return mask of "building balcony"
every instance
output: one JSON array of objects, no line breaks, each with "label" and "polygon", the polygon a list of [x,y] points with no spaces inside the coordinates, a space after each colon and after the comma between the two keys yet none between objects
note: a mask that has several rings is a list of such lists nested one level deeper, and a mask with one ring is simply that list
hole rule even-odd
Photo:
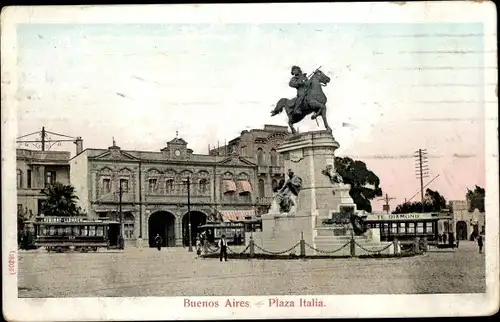
[{"label": "building balcony", "polygon": [[270,205],[272,203],[273,197],[257,197],[256,200],[256,204],[259,205]]},{"label": "building balcony", "polygon": [[284,167],[282,166],[270,166],[269,169],[269,174],[272,176],[284,176]]},{"label": "building balcony", "polygon": [[269,167],[267,166],[259,165],[258,168],[258,172],[259,176],[261,174],[267,174],[269,170]]},{"label": "building balcony", "polygon": [[252,204],[253,202],[252,198],[250,195],[246,196],[238,195],[223,195],[221,199],[221,203],[226,204]]}]

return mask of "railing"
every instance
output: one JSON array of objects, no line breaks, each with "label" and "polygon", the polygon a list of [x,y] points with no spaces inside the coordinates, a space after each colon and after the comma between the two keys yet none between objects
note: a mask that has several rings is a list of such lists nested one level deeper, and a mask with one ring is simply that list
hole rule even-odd
[{"label": "railing", "polygon": [[[419,240],[415,240],[413,244],[406,250],[402,248],[400,243],[396,240],[389,244],[377,249],[369,249],[360,244],[353,238],[352,238],[336,249],[328,251],[322,250],[310,245],[302,238],[291,247],[282,251],[273,251],[267,250],[255,244],[254,240],[251,237],[249,243],[243,251],[239,252],[233,251],[228,245],[227,248],[228,254],[237,255],[247,254],[251,258],[257,255],[286,256],[301,258],[306,256],[306,246],[309,249],[322,256],[333,255],[348,247],[348,253],[343,255],[348,257],[382,255],[382,252],[389,250],[386,254],[389,256],[413,256],[426,252],[428,247],[426,243],[423,243]],[[203,248],[203,256],[206,257],[220,253],[220,248],[216,245],[208,245],[206,242]],[[366,253],[361,255],[356,255],[356,248],[363,250]],[[295,248],[299,248],[299,256],[295,254]],[[390,246],[394,248],[389,251]],[[261,252],[256,253],[256,249]]]},{"label": "railing", "polygon": [[273,197],[257,197],[256,200],[256,204],[261,205],[270,205],[272,203]]},{"label": "railing", "polygon": [[261,174],[267,174],[269,170],[268,171],[268,166],[260,165],[258,167],[258,173]]},{"label": "railing", "polygon": [[269,169],[269,173],[272,175],[280,175],[284,176],[284,167],[282,166],[270,166]]}]

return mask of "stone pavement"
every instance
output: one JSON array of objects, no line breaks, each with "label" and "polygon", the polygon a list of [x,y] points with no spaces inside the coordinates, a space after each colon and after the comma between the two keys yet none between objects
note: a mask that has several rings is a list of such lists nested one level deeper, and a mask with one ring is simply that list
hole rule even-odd
[{"label": "stone pavement", "polygon": [[103,251],[96,253],[47,253],[41,250],[19,252],[19,297],[167,296],[214,296],[326,294],[404,294],[485,292],[485,254],[479,254],[475,243],[462,241],[458,250],[445,249],[441,250],[433,249],[423,256],[404,258],[378,259],[357,259],[261,260],[231,260],[222,263],[217,259],[197,259],[195,253],[189,253],[186,248],[163,248],[160,252],[152,248],[129,248],[122,252]]}]

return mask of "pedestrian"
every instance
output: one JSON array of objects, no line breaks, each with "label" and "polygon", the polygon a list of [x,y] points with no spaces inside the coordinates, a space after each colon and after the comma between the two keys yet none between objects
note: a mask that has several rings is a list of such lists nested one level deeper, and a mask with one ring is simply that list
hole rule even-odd
[{"label": "pedestrian", "polygon": [[446,244],[447,242],[447,233],[444,233],[443,236],[443,243]]},{"label": "pedestrian", "polygon": [[220,257],[220,258],[221,263],[224,256],[224,260],[227,261],[227,242],[225,236],[226,235],[222,235],[220,241],[219,239]]},{"label": "pedestrian", "polygon": [[155,242],[155,244],[159,252],[161,249],[162,243],[162,239],[159,234],[157,234],[154,240]]},{"label": "pedestrian", "polygon": [[202,251],[202,245],[201,241],[199,237],[197,237],[196,242],[196,249],[197,257],[199,257],[201,255]]},{"label": "pedestrian", "polygon": [[479,235],[477,238],[477,243],[479,248],[479,252],[480,254],[482,253],[483,243],[483,239],[482,235]]},{"label": "pedestrian", "polygon": [[459,244],[460,236],[457,236],[456,242],[456,246],[458,250]]},{"label": "pedestrian", "polygon": [[453,233],[450,233],[449,236],[449,243],[452,248],[455,248],[455,238]]}]

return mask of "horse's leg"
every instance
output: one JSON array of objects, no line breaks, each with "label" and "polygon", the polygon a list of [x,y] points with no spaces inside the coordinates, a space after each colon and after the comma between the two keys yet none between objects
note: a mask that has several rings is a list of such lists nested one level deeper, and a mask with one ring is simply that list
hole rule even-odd
[{"label": "horse's leg", "polygon": [[321,116],[326,130],[331,131],[332,131],[327,121],[326,114],[326,105],[322,103],[315,100],[311,100],[310,99],[309,104],[312,110],[315,111],[311,119],[315,119],[319,116]]},{"label": "horse's leg", "polygon": [[289,119],[288,124],[291,130],[291,133],[294,134],[296,133],[296,131],[293,126],[293,123],[291,119]]}]

